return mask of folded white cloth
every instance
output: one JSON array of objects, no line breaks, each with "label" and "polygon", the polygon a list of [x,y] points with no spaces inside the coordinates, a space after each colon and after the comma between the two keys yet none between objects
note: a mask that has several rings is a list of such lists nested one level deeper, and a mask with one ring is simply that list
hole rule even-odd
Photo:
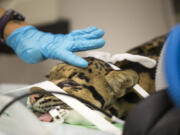
[{"label": "folded white cloth", "polygon": [[84,55],[88,57],[89,56],[91,56],[105,61],[106,62],[114,63],[118,61],[120,61],[127,60],[132,62],[136,62],[148,68],[152,68],[156,66],[156,62],[155,60],[148,57],[137,55],[135,55],[127,53],[122,53],[111,55],[111,54],[107,52],[103,52],[91,51],[93,52],[88,52]]},{"label": "folded white cloth", "polygon": [[168,87],[167,84],[165,77],[164,66],[164,57],[166,45],[166,43],[165,43],[161,51],[159,61],[157,67],[155,79],[155,88],[157,91],[165,89]]}]

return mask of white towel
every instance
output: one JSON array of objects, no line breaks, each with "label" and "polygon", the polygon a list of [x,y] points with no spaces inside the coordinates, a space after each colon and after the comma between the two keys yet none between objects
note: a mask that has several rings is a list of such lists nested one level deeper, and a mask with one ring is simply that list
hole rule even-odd
[{"label": "white towel", "polygon": [[155,79],[155,87],[156,91],[162,90],[167,88],[167,85],[165,77],[164,66],[164,57],[166,45],[166,43],[165,43],[161,51],[159,61],[157,67]]},{"label": "white towel", "polygon": [[105,61],[106,62],[114,63],[118,61],[120,61],[127,60],[132,62],[136,62],[146,67],[147,68],[152,68],[156,66],[156,62],[155,60],[148,57],[137,55],[135,55],[127,53],[122,53],[111,55],[111,54],[107,52],[103,52],[91,51],[93,52],[88,52],[84,55],[88,57],[89,56],[91,56]]}]

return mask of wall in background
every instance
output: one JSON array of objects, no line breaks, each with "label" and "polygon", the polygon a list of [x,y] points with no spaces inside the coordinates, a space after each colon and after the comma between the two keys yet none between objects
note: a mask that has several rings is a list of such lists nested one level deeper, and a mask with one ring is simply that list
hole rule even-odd
[{"label": "wall in background", "polygon": [[[109,51],[115,53],[123,52],[128,49],[140,44],[152,38],[165,33],[169,30],[170,25],[169,24],[170,21],[167,15],[167,10],[168,12],[167,6],[168,3],[163,0],[60,0],[58,4],[62,7],[59,9],[60,17],[71,19],[72,29],[76,29],[85,27],[90,25],[94,25],[105,30],[105,38],[107,42],[105,47],[99,50],[105,51]],[[171,8],[170,5],[168,8]]]},{"label": "wall in background", "polygon": [[[169,8],[168,9],[164,0],[3,0],[3,5],[7,8],[11,7],[16,9],[24,13],[30,23],[35,24],[44,23],[55,20],[59,18],[68,18],[71,22],[71,30],[83,28],[90,25],[94,25],[105,30],[105,38],[107,42],[105,47],[98,50],[103,51],[108,51],[112,53],[118,53],[126,51],[128,49],[138,45],[156,36],[166,33],[174,22],[174,20],[168,16],[168,10],[172,6],[168,4]],[[35,83],[44,80],[44,75],[47,74],[52,66],[60,62],[51,60],[35,65],[30,65],[23,62],[17,57],[5,56],[0,56],[0,83]]]}]

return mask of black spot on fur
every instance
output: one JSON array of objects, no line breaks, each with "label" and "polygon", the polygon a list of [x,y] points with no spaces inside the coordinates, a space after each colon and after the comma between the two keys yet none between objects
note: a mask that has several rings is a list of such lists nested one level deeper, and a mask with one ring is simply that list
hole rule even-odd
[{"label": "black spot on fur", "polygon": [[38,97],[34,97],[34,98],[36,101],[42,98],[43,96],[44,98],[44,95],[40,95],[40,93]]},{"label": "black spot on fur", "polygon": [[105,102],[103,98],[96,90],[93,86],[91,86],[83,85],[84,88],[86,88],[91,91],[92,94],[94,98],[100,102],[102,106],[100,107],[103,107]]},{"label": "black spot on fur", "polygon": [[42,101],[41,100],[40,104],[44,104],[52,101],[50,100],[52,99],[47,99]]},{"label": "black spot on fur", "polygon": [[104,64],[100,63],[100,66],[102,67],[106,66]]},{"label": "black spot on fur", "polygon": [[72,77],[76,75],[77,73],[78,72],[74,72],[67,78],[72,79]]},{"label": "black spot on fur", "polygon": [[94,62],[89,62],[88,65],[92,65],[93,63]]},{"label": "black spot on fur", "polygon": [[86,81],[87,82],[89,82],[89,78],[87,76],[86,77],[84,73],[80,72],[78,75],[79,78]]},{"label": "black spot on fur", "polygon": [[100,66],[99,70],[102,71],[102,66]]},{"label": "black spot on fur", "polygon": [[96,62],[95,65],[96,69],[98,69],[98,64]]},{"label": "black spot on fur", "polygon": [[92,69],[91,68],[87,70],[89,71],[87,72],[92,73]]},{"label": "black spot on fur", "polygon": [[110,109],[109,107],[109,111],[112,113],[110,114],[117,116],[118,115],[117,110],[112,107]]},{"label": "black spot on fur", "polygon": [[82,90],[82,87],[72,87],[73,90]]}]

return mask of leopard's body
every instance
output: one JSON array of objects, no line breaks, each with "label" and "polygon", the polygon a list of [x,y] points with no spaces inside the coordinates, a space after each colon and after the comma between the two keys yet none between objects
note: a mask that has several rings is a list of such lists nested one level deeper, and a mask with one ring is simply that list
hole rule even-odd
[{"label": "leopard's body", "polygon": [[[81,68],[77,67],[64,63],[57,65],[53,67],[50,73],[49,80],[51,81],[64,90],[68,93],[81,98],[100,108],[108,113],[118,116],[120,118],[127,115],[130,109],[138,102],[140,98],[133,90],[133,86],[138,83],[142,87],[150,94],[154,92],[155,66],[153,69],[149,69],[137,63],[132,62],[125,60],[120,62],[116,62],[115,65],[121,68],[123,70],[113,70],[109,64],[101,60],[92,57],[88,57],[84,59],[86,59],[89,64],[87,68]],[[47,112],[55,106],[61,105],[62,108],[71,109],[71,108],[55,97],[51,95],[35,95],[30,97],[31,104],[34,110],[44,113]],[[128,51],[128,53],[141,55],[149,57],[154,59],[158,61],[160,51],[162,47],[165,40],[165,36],[159,37],[138,47]],[[35,87],[30,90],[33,91],[38,91],[43,89]]]}]

